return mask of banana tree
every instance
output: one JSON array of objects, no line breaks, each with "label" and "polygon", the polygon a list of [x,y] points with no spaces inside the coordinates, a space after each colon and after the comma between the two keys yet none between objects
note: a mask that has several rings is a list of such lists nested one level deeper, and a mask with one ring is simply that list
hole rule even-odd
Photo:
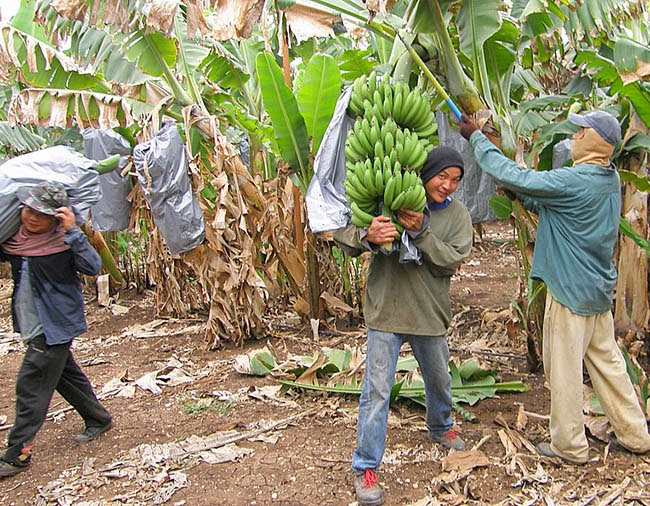
[{"label": "banana tree", "polygon": [[[290,177],[304,196],[313,175],[312,164],[324,134],[333,114],[341,90],[341,78],[337,64],[331,56],[320,54],[314,54],[306,65],[301,86],[297,93],[297,98],[284,81],[282,70],[272,54],[262,52],[257,58],[257,73],[261,88],[265,110],[269,114],[281,157],[292,171]],[[321,316],[319,307],[320,291],[320,279],[313,241],[313,237],[309,236],[307,249],[308,297],[311,317],[317,319]],[[299,200],[294,200],[294,205],[301,205]],[[297,227],[303,228],[302,223],[297,223]]]}]

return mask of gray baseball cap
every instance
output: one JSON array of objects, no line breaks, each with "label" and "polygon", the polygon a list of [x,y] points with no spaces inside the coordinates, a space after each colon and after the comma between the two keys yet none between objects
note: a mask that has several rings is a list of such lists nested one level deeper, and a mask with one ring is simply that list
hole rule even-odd
[{"label": "gray baseball cap", "polygon": [[22,186],[17,189],[17,197],[19,201],[25,205],[42,213],[54,216],[56,213],[56,209],[60,207],[68,207],[68,197],[64,185],[58,182],[45,181],[32,186]]},{"label": "gray baseball cap", "polygon": [[583,115],[579,115],[574,113],[569,113],[568,120],[575,125],[586,128],[593,128],[603,140],[614,146],[621,140],[621,128],[617,119],[607,112],[601,110],[597,110]]}]

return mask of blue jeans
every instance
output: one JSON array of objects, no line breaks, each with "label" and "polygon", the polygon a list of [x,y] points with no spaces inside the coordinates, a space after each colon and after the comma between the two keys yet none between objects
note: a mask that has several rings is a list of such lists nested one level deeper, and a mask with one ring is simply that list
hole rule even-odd
[{"label": "blue jeans", "polygon": [[448,368],[449,352],[445,336],[421,336],[396,334],[368,329],[365,374],[358,414],[357,433],[357,447],[353,454],[352,467],[356,474],[360,474],[367,469],[376,469],[380,464],[385,450],[390,394],[394,382],[397,362],[402,344],[408,341],[418,362],[425,386],[426,408],[426,424],[430,434],[436,436],[442,435],[452,427],[451,410],[452,405],[451,388],[451,379]]}]

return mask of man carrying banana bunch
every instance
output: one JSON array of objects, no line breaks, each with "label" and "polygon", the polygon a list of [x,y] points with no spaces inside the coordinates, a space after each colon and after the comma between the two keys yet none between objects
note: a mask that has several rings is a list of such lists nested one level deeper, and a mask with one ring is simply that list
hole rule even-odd
[{"label": "man carrying banana bunch", "polygon": [[470,252],[472,244],[472,227],[470,215],[462,203],[451,198],[464,174],[464,164],[461,155],[451,148],[439,147],[430,152],[420,173],[427,195],[427,207],[420,213],[404,209],[397,211],[397,219],[421,254],[422,261],[401,263],[398,251],[390,253],[381,246],[398,239],[400,235],[390,217],[376,216],[366,229],[351,224],[334,232],[334,238],[346,253],[354,256],[369,250],[372,254],[367,278],[364,308],[364,314],[367,331],[366,367],[357,423],[357,446],[353,454],[352,467],[355,475],[354,484],[357,500],[361,506],[383,505],[383,496],[375,471],[381,462],[385,448],[390,395],[401,347],[405,341],[409,343],[419,364],[425,387],[426,405],[426,421],[430,440],[450,449],[463,450],[466,444],[452,428],[451,380],[448,368],[449,352],[445,335],[451,319],[451,307],[449,295],[450,278]]}]

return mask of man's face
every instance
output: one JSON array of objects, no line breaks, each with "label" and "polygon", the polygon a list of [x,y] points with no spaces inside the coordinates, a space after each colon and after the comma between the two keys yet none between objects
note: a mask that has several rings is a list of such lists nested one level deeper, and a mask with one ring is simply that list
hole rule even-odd
[{"label": "man's face", "polygon": [[456,191],[462,176],[462,172],[460,168],[456,167],[448,167],[437,174],[424,185],[427,193],[427,199],[429,203],[442,203],[451,195]]},{"label": "man's face", "polygon": [[31,233],[42,233],[48,231],[57,219],[53,216],[42,213],[24,205],[21,212],[21,221],[27,231]]}]

